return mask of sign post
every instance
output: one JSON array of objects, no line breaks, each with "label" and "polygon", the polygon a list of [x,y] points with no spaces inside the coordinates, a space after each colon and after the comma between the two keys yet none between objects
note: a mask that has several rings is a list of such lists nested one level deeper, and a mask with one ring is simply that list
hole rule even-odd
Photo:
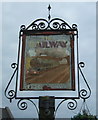
[{"label": "sign post", "polygon": [[55,120],[54,112],[55,110],[55,97],[53,96],[43,96],[39,97],[39,120]]}]

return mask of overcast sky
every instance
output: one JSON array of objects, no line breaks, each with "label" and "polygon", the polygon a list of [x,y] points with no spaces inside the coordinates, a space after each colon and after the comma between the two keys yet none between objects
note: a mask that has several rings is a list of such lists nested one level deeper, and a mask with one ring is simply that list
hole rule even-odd
[{"label": "overcast sky", "polygon": [[[18,37],[20,26],[23,24],[28,25],[36,19],[39,18],[43,18],[47,19],[48,13],[47,8],[50,3],[52,8],[51,10],[51,14],[52,18],[56,17],[61,18],[71,25],[75,23],[76,24],[78,25],[79,35],[79,59],[80,61],[84,61],[86,65],[83,71],[91,88],[92,92],[91,96],[87,101],[88,106],[90,110],[91,114],[96,114],[96,28],[96,3],[94,2],[79,2],[74,3],[70,2],[71,3],[65,2],[46,2],[40,3],[42,2],[35,2],[27,3],[23,2],[21,3],[15,2],[17,3],[13,3],[7,2],[9,3],[2,3],[2,76],[3,81],[2,84],[2,101],[3,99],[2,105],[3,107],[7,106],[11,109],[14,116],[15,117],[23,118],[25,117],[30,118],[37,117],[37,115],[34,107],[31,103],[30,105],[26,111],[20,111],[17,106],[15,100],[10,104],[7,98],[5,98],[4,94],[4,90],[13,72],[13,71],[10,66],[12,62],[16,62],[17,58],[18,42]],[[81,99],[76,110],[72,111],[68,110],[66,106],[66,102],[62,104],[57,113],[57,117],[64,117],[62,118],[70,117],[78,113],[78,112],[82,104]],[[81,84],[85,86],[83,83],[83,79],[80,77]],[[58,103],[59,99],[55,102]],[[38,101],[35,100],[36,104]],[[61,112],[64,111],[66,112]]]}]

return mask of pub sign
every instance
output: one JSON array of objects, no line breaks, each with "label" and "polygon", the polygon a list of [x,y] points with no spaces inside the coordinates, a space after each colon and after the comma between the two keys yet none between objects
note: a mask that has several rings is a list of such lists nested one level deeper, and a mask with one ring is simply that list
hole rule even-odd
[{"label": "pub sign", "polygon": [[29,32],[24,31],[22,37],[22,43],[21,58],[20,77],[20,90],[27,90],[40,91],[47,90],[45,91],[52,90],[75,90],[75,71],[74,52],[74,38],[73,36],[74,32],[72,31],[54,31],[51,30],[47,31],[35,31],[37,32],[27,31]]}]

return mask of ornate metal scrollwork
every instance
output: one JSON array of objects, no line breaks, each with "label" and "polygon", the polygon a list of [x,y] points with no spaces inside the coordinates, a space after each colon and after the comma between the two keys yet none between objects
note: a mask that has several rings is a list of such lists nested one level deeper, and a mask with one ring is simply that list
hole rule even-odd
[{"label": "ornate metal scrollwork", "polygon": [[79,65],[79,69],[82,76],[88,88],[89,92],[85,89],[81,89],[79,92],[80,97],[83,99],[88,99],[91,95],[91,90],[89,86],[83,73],[81,68],[84,68],[85,66],[84,62],[80,62]]},{"label": "ornate metal scrollwork", "polygon": [[[68,101],[67,107],[69,110],[73,110],[77,108],[77,101],[74,99],[72,99],[71,100],[69,103]],[[61,104],[67,100],[69,100],[71,99],[67,99],[65,99],[61,101],[56,108],[55,113],[55,117],[56,115],[57,111]]]},{"label": "ornate metal scrollwork", "polygon": [[77,25],[75,24],[73,24],[72,27],[73,29],[77,29]]},{"label": "ornate metal scrollwork", "polygon": [[[14,90],[10,90],[8,93],[8,94],[7,98],[10,99],[10,103],[11,101],[15,96],[15,91]],[[9,97],[8,98],[8,96],[9,96]]]},{"label": "ornate metal scrollwork", "polygon": [[11,66],[14,70],[16,68],[17,70],[17,64],[16,63],[12,63]]},{"label": "ornate metal scrollwork", "polygon": [[21,110],[26,110],[28,108],[28,104],[27,104],[26,100],[31,102],[31,104],[32,102],[35,107],[38,115],[39,113],[39,111],[35,103],[30,99],[20,99],[17,104],[18,108]]},{"label": "ornate metal scrollwork", "polygon": [[27,102],[25,101],[23,100],[25,99],[20,99],[17,104],[18,108],[21,110],[26,110],[28,106]]},{"label": "ornate metal scrollwork", "polygon": [[33,22],[26,28],[25,28],[23,24],[22,29],[23,30],[62,30],[71,29],[76,29],[77,27],[77,25],[75,24],[72,25],[72,28],[63,20],[58,18],[55,18],[49,21],[45,19],[38,19]]},{"label": "ornate metal scrollwork", "polygon": [[10,85],[15,74],[17,70],[17,64],[16,63],[12,63],[11,66],[14,70],[15,69],[8,84],[5,90],[5,95],[9,100],[10,98],[10,103],[12,99],[15,98],[15,91],[13,90],[9,90],[8,92],[8,89]]},{"label": "ornate metal scrollwork", "polygon": [[26,29],[25,25],[21,25],[20,30],[25,30]]},{"label": "ornate metal scrollwork", "polygon": [[75,99],[71,99],[73,100],[69,102],[68,103],[67,105],[68,109],[72,110],[76,109],[77,105],[77,101]]}]

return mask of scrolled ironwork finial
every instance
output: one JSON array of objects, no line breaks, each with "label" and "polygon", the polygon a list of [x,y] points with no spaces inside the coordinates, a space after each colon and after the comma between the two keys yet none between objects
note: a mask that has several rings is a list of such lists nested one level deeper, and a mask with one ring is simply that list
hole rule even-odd
[{"label": "scrolled ironwork finial", "polygon": [[49,3],[48,10],[48,15],[49,13],[48,17],[48,21],[50,21],[51,17],[50,13],[51,7]]}]

